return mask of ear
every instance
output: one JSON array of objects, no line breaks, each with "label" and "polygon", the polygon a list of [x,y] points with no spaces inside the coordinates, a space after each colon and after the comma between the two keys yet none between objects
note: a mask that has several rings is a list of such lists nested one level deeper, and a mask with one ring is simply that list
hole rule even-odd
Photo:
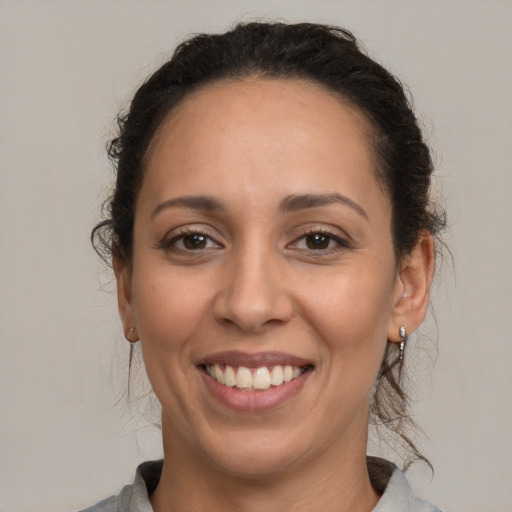
[{"label": "ear", "polygon": [[117,289],[118,309],[122,321],[124,334],[127,341],[132,342],[137,342],[139,338],[135,323],[132,300],[132,270],[130,265],[116,255],[113,260],[113,266],[117,284]]},{"label": "ear", "polygon": [[420,237],[418,242],[412,251],[402,261],[396,282],[393,308],[388,327],[388,340],[396,342],[401,341],[399,331],[401,326],[405,327],[407,333],[411,333],[417,329],[423,321],[426,315],[429,303],[430,289],[435,267],[434,239],[430,233],[425,232]]}]

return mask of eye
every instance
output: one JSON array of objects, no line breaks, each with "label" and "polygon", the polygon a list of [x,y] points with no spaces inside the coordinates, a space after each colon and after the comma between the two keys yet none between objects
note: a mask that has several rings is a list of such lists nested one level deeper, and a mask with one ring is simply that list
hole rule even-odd
[{"label": "eye", "polygon": [[183,249],[190,250],[205,249],[208,245],[208,237],[202,234],[198,233],[193,233],[195,234],[183,235],[179,239],[174,241],[176,247],[181,245]]},{"label": "eye", "polygon": [[188,230],[178,234],[162,244],[163,248],[170,251],[181,252],[186,252],[199,251],[218,248],[222,246],[207,234],[199,231]]},{"label": "eye", "polygon": [[348,242],[330,232],[322,231],[312,231],[293,241],[290,247],[297,249],[307,251],[329,252],[338,250],[345,247],[348,247]]},{"label": "eye", "polygon": [[321,250],[328,249],[330,246],[335,244],[335,241],[329,236],[323,233],[314,233],[304,237],[304,242],[308,249],[317,250]]}]

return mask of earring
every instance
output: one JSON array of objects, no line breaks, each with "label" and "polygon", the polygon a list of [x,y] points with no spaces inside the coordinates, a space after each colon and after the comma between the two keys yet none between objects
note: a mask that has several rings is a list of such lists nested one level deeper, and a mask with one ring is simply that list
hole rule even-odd
[{"label": "earring", "polygon": [[405,326],[402,325],[399,329],[399,336],[401,340],[400,342],[399,349],[399,361],[403,361],[406,342],[407,342],[407,335]]},{"label": "earring", "polygon": [[128,336],[126,336],[127,341],[131,342],[129,343],[133,343],[135,342],[139,340],[135,340],[131,339],[133,336],[135,332],[135,328],[134,327],[130,327],[128,331]]}]

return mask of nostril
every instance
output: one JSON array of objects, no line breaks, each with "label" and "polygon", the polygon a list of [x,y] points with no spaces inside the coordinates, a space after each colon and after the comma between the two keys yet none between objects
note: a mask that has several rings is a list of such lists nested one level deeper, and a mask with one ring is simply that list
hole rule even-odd
[{"label": "nostril", "polygon": [[279,325],[289,320],[294,310],[286,297],[255,297],[249,300],[239,296],[233,296],[226,299],[219,299],[215,305],[215,314],[219,322],[227,326],[236,326],[245,331],[254,333],[259,331],[260,329]]}]

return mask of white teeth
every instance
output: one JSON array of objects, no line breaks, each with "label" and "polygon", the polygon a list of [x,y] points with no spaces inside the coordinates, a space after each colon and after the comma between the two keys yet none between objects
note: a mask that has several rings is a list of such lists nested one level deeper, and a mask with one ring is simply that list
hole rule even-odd
[{"label": "white teeth", "polygon": [[236,376],[236,386],[241,389],[248,388],[253,388],[253,380],[252,375],[249,369],[245,367],[239,367]]},{"label": "white teeth", "polygon": [[216,380],[221,383],[224,383],[224,375],[222,371],[222,370],[218,364],[215,364],[213,368],[214,370],[215,380]]},{"label": "white teeth", "polygon": [[232,367],[226,365],[226,369],[224,375],[224,384],[227,386],[232,387],[236,386],[237,382],[235,373]]},{"label": "white teeth", "polygon": [[235,371],[233,367],[227,365],[223,368],[220,364],[208,364],[205,371],[216,381],[227,386],[250,391],[257,390],[264,390],[268,389],[272,386],[279,386],[301,376],[302,372],[300,367],[288,365],[284,366],[280,365],[273,366],[272,371],[263,366],[253,371],[246,367],[241,366]]},{"label": "white teeth", "polygon": [[271,376],[271,384],[276,386],[280,385],[284,382],[283,375],[283,370],[282,366],[278,365],[277,365],[272,369]]},{"label": "white teeth", "polygon": [[284,367],[283,374],[283,378],[284,382],[289,382],[292,380],[293,376],[293,368],[289,365],[288,365]]},{"label": "white teeth", "polygon": [[269,370],[265,367],[261,367],[256,370],[253,375],[253,389],[268,389],[271,385],[271,379]]}]

